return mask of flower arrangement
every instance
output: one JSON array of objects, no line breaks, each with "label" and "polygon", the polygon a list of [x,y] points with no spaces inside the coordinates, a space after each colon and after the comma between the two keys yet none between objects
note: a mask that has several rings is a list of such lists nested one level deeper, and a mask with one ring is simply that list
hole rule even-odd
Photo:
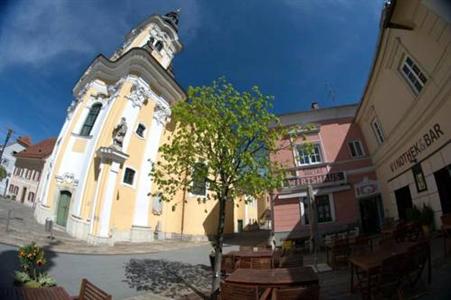
[{"label": "flower arrangement", "polygon": [[26,287],[45,287],[57,285],[56,284],[55,280],[42,270],[43,266],[47,263],[44,251],[41,247],[37,246],[35,242],[31,242],[33,243],[26,245],[19,248],[18,255],[20,266],[20,271],[15,271],[15,279],[17,283]]}]

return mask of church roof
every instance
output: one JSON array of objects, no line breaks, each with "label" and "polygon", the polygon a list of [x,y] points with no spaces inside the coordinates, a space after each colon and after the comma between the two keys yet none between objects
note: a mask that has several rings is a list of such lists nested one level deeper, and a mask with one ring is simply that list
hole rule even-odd
[{"label": "church roof", "polygon": [[40,159],[45,158],[51,154],[53,150],[54,146],[56,142],[56,138],[52,137],[30,146],[24,150],[16,154],[17,159],[18,158],[33,158]]},{"label": "church roof", "polygon": [[171,11],[165,14],[162,18],[165,22],[171,25],[176,32],[178,32],[179,15],[180,9],[179,9],[175,11]]}]

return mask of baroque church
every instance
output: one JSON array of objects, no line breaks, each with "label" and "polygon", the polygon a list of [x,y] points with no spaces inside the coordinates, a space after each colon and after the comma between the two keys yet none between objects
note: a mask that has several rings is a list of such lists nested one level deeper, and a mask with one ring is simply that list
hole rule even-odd
[{"label": "baroque church", "polygon": [[[38,193],[35,217],[41,224],[49,219],[73,236],[93,244],[112,244],[118,241],[145,242],[155,239],[178,238],[203,240],[215,233],[218,219],[217,203],[213,201],[197,201],[198,197],[205,197],[208,192],[207,187],[196,188],[196,194],[180,191],[170,203],[162,203],[158,197],[153,197],[157,188],[153,183],[150,174],[152,164],[158,160],[158,149],[171,133],[174,126],[170,123],[171,106],[186,99],[186,94],[175,78],[172,68],[173,57],[183,49],[178,34],[179,12],[170,12],[164,15],[153,15],[128,34],[122,47],[109,59],[101,54],[97,56],[78,81],[73,90],[74,100],[68,108],[66,119],[58,137],[53,151],[45,166]],[[228,206],[225,234],[237,231],[258,219],[256,205],[243,203],[239,208],[232,205]],[[174,203],[179,204],[175,210],[170,209]]]}]

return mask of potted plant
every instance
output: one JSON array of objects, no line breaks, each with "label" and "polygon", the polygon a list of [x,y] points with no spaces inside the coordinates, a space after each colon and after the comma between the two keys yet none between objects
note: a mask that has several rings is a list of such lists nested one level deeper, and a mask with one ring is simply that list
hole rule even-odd
[{"label": "potted plant", "polygon": [[406,217],[407,221],[416,223],[420,223],[422,218],[422,212],[417,206],[413,205],[413,207],[406,210]]},{"label": "potted plant", "polygon": [[423,208],[421,212],[421,222],[424,233],[427,236],[429,236],[434,224],[434,212],[430,206],[429,205],[423,204]]},{"label": "potted plant", "polygon": [[55,286],[56,284],[55,280],[46,273],[42,269],[46,262],[44,251],[41,247],[37,246],[35,242],[31,242],[33,243],[26,245],[19,248],[18,254],[20,266],[20,270],[15,272],[15,283],[20,286],[31,288]]}]

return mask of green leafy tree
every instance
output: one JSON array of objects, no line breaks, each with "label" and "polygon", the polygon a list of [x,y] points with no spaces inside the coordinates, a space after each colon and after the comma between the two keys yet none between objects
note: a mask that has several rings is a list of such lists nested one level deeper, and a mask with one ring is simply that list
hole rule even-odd
[{"label": "green leafy tree", "polygon": [[242,195],[247,195],[257,197],[263,193],[273,190],[281,185],[283,175],[278,166],[270,161],[269,154],[276,150],[277,142],[282,134],[277,117],[270,112],[272,98],[262,94],[258,87],[253,87],[250,91],[240,92],[224,79],[220,78],[209,86],[193,87],[188,88],[188,100],[174,105],[172,109],[172,121],[175,129],[168,141],[159,148],[161,157],[151,173],[158,187],[158,193],[163,201],[171,201],[177,191],[197,189],[199,182],[205,182],[208,187],[207,197],[201,201],[218,201],[219,215],[215,240],[213,244],[215,253],[214,273],[212,283],[212,294],[219,288],[220,279],[219,274],[222,255],[224,224],[225,225],[226,204],[235,200]]},{"label": "green leafy tree", "polygon": [[0,165],[0,181],[1,181],[5,178],[7,177],[7,172],[4,167]]}]

